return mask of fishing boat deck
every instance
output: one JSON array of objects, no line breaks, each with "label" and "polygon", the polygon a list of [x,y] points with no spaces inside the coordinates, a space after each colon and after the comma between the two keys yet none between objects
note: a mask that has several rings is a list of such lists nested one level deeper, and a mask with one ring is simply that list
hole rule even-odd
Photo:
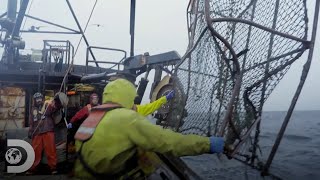
[{"label": "fishing boat deck", "polygon": [[30,176],[24,175],[13,175],[5,177],[5,179],[24,180],[45,180],[43,179],[50,180],[56,180],[71,179],[71,178],[66,175],[34,175]]},{"label": "fishing boat deck", "polygon": [[[59,72],[55,72],[53,67],[48,63],[41,74],[39,71],[42,63],[30,62],[23,62],[25,63],[20,63],[18,67],[14,69],[8,69],[0,65],[0,83],[8,84],[12,83],[22,85],[35,85],[39,83],[39,76],[45,77],[46,85],[53,86],[60,86],[63,79],[68,68],[68,64],[64,64]],[[82,73],[87,72],[87,74],[95,74],[107,71],[111,73],[117,71],[115,70],[109,69],[90,66],[77,65],[73,65],[72,70],[68,77],[68,80],[74,83],[80,83],[81,78],[84,74]]]}]

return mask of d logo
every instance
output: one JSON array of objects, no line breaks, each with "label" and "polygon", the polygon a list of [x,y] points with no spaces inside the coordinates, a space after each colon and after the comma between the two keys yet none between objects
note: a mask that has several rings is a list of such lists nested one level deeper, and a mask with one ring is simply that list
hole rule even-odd
[{"label": "d logo", "polygon": [[7,145],[8,149],[5,155],[5,158],[7,162],[7,172],[10,173],[19,173],[27,171],[33,164],[35,158],[35,154],[33,149],[31,145],[27,142],[22,140],[16,139],[8,139],[7,141]]}]

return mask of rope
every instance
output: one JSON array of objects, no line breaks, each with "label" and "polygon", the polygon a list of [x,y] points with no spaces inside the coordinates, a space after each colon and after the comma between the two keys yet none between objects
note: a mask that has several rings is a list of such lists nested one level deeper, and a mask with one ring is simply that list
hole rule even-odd
[{"label": "rope", "polygon": [[[65,74],[61,84],[59,92],[62,92],[62,89],[65,83],[67,77],[71,70],[73,66],[74,60],[74,58],[76,54],[80,44],[83,37],[81,35],[81,39],[80,39],[75,53],[72,57],[71,65],[68,68]],[[96,6],[98,0],[96,0],[92,9],[89,17],[87,21],[86,26],[84,30],[84,32],[85,32],[91,19],[93,13]],[[39,127],[41,123],[42,125],[42,119],[40,123],[38,123],[38,124],[34,131],[33,131],[32,136],[32,138],[34,134]],[[45,114],[49,105],[48,105],[45,110],[43,114]],[[65,118],[64,121],[66,122]]]},{"label": "rope", "polygon": [[[39,127],[41,123],[42,125],[43,121],[42,118],[41,116],[40,123],[39,122],[36,128],[35,128],[31,135],[32,138],[34,134]],[[46,107],[45,112],[44,110],[43,116],[46,112],[48,107],[49,107],[49,103]],[[44,105],[45,105],[45,104],[44,103]]]},{"label": "rope", "polygon": [[[98,0],[96,0],[92,9],[90,15],[88,19],[83,33],[85,33],[89,23],[93,14],[95,8]],[[76,55],[81,42],[83,38],[83,37],[82,35],[78,43],[74,56]]]},{"label": "rope", "polygon": [[[61,93],[63,85],[65,82],[67,76],[70,72],[73,66],[74,61],[74,57],[75,57],[78,51],[78,49],[83,38],[83,37],[82,35],[79,41],[75,52],[73,56],[72,57],[71,65],[69,67],[65,75],[61,84],[60,91]],[[98,1],[99,0],[96,0],[90,14],[86,24],[86,26],[84,30],[84,34],[85,33],[89,23],[93,14],[95,8]]]}]

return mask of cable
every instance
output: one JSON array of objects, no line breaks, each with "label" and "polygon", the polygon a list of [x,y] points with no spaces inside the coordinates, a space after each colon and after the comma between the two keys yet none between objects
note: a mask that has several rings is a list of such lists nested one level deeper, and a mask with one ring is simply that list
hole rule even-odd
[{"label": "cable", "polygon": [[[87,28],[92,16],[98,0],[96,0],[92,9],[90,15],[88,19],[84,30],[83,33],[85,33]],[[83,37],[82,35],[78,43],[74,56],[76,55],[81,42],[83,38]]]},{"label": "cable", "polygon": [[[27,14],[29,14],[31,7],[33,3],[33,0],[31,0],[29,8],[27,12]],[[26,24],[27,19],[26,20],[25,18],[24,23],[22,28],[23,30]],[[21,36],[22,32],[21,31],[19,36]]]},{"label": "cable", "polygon": [[[60,91],[61,93],[62,89],[62,88],[67,76],[71,70],[73,66],[74,60],[75,55],[76,55],[81,42],[83,38],[83,37],[82,35],[79,41],[75,52],[72,58],[71,64],[67,70],[67,71],[65,75],[61,84]],[[89,23],[93,14],[95,8],[98,1],[99,0],[96,0],[92,9],[89,17],[87,21],[86,26],[83,32],[83,34],[85,33]]]}]

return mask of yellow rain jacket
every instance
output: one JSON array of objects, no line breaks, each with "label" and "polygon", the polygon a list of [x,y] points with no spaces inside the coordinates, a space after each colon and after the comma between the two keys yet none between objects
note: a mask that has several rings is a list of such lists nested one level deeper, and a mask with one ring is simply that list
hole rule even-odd
[{"label": "yellow rain jacket", "polygon": [[155,101],[154,102],[143,105],[134,105],[134,110],[135,110],[140,114],[144,116],[147,116],[151,114],[157,110],[163,105],[167,103],[167,100],[165,96],[162,97]]},{"label": "yellow rain jacket", "polygon": [[[195,155],[206,153],[208,153],[210,149],[210,145],[209,138],[195,135],[183,135],[153,124],[144,117],[131,109],[136,95],[135,87],[128,81],[123,79],[119,79],[108,83],[104,90],[103,97],[103,104],[112,102],[121,105],[123,108],[116,109],[112,110],[105,114],[103,118],[97,126],[91,138],[83,144],[81,153],[84,160],[92,170],[98,173],[116,173],[122,170],[125,164],[125,162],[133,156],[138,148],[147,151],[152,151],[162,153],[171,153],[176,156]],[[81,178],[88,179],[93,178],[84,168],[78,159],[75,165],[75,175]],[[78,152],[82,143],[82,142],[76,139],[76,146]]]}]

